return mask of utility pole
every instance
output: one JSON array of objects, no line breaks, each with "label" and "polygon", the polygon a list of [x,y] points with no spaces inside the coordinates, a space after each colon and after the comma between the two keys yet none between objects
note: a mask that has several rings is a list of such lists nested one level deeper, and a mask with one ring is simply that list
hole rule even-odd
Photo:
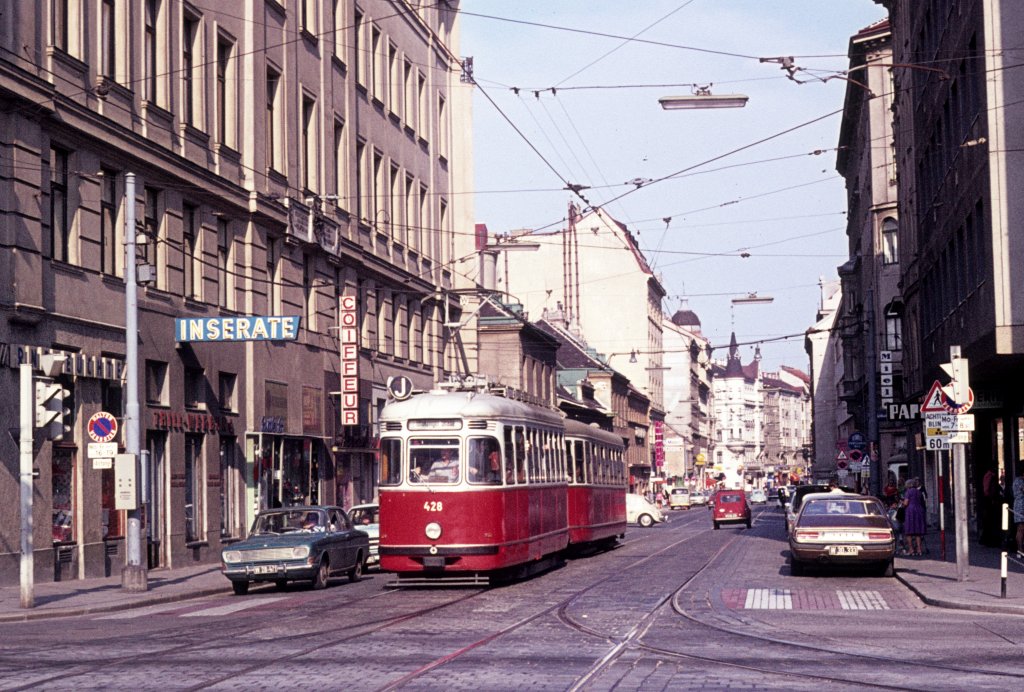
[{"label": "utility pole", "polygon": [[33,608],[34,604],[33,505],[33,423],[34,416],[33,393],[33,366],[27,362],[19,365],[20,389],[20,427],[19,452],[21,533],[20,540],[20,604],[22,608]]},{"label": "utility pole", "polygon": [[[135,174],[128,171],[125,175],[125,200],[126,204],[125,237],[125,273],[126,295],[125,339],[126,343],[126,409],[124,426],[126,453],[131,456],[136,478],[138,477],[139,443],[140,430],[138,388],[138,358],[137,351],[138,337],[137,314],[136,249]],[[148,591],[147,567],[141,561],[141,515],[137,495],[138,485],[136,485],[136,496],[133,508],[128,510],[128,522],[126,540],[126,564],[122,570],[122,589],[134,592]]]},{"label": "utility pole", "polygon": [[[966,457],[964,444],[953,442],[952,447],[955,499],[955,522],[957,577],[960,582],[967,581],[969,569],[969,557],[967,511],[967,488]],[[950,348],[950,374],[952,378],[952,394],[954,406],[962,405],[969,401],[970,395],[968,365],[967,359],[961,357],[961,347],[953,344]]]}]

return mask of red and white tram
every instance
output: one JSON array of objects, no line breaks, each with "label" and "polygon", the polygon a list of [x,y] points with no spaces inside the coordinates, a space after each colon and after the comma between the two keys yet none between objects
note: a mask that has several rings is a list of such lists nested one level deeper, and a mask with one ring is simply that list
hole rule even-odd
[{"label": "red and white tram", "polygon": [[621,438],[592,427],[567,422],[557,410],[519,401],[482,388],[471,390],[437,389],[386,404],[380,415],[380,569],[397,573],[399,584],[452,583],[486,583],[493,577],[526,575],[547,566],[573,543],[612,541],[625,530],[625,478]]}]

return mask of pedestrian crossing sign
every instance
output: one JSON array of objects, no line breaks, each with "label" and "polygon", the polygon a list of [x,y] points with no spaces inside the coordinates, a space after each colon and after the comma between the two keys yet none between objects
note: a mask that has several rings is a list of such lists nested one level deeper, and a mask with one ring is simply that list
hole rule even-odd
[{"label": "pedestrian crossing sign", "polygon": [[945,394],[943,393],[941,383],[935,379],[919,410],[922,413],[930,413],[945,412],[946,410],[943,405]]}]

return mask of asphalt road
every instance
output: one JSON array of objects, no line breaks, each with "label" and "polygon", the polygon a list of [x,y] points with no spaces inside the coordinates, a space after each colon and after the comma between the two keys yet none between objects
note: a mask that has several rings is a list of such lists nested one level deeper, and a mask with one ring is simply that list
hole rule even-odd
[{"label": "asphalt road", "polygon": [[0,689],[263,690],[321,689],[496,690],[669,690],[735,687],[761,689],[1012,689],[1024,686],[1024,622],[1019,617],[928,608],[895,579],[854,572],[820,573],[798,578],[789,575],[781,511],[775,506],[756,507],[754,528],[726,527],[714,532],[706,508],[672,512],[670,523],[644,529],[632,526],[617,549],[576,560],[532,579],[493,589],[387,589],[387,576],[371,572],[356,585],[340,577],[325,592],[294,584],[285,590],[257,586],[245,597],[222,595],[101,615],[0,625]]}]

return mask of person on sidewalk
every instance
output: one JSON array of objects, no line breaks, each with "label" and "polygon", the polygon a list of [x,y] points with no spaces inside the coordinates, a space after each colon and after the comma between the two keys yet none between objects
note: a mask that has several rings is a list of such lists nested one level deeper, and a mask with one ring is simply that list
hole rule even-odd
[{"label": "person on sidewalk", "polygon": [[923,554],[924,546],[924,536],[926,529],[926,510],[918,479],[911,479],[906,482],[903,504],[905,508],[903,527],[908,555],[919,556]]},{"label": "person on sidewalk", "polygon": [[979,542],[983,545],[991,547],[1000,547],[1000,523],[999,518],[1001,499],[1001,491],[995,469],[990,467],[984,475],[982,480],[980,510]]},{"label": "person on sidewalk", "polygon": [[1021,464],[1018,469],[1016,477],[1013,482],[1013,518],[1016,528],[1017,552],[1018,557],[1024,558],[1024,464]]}]

